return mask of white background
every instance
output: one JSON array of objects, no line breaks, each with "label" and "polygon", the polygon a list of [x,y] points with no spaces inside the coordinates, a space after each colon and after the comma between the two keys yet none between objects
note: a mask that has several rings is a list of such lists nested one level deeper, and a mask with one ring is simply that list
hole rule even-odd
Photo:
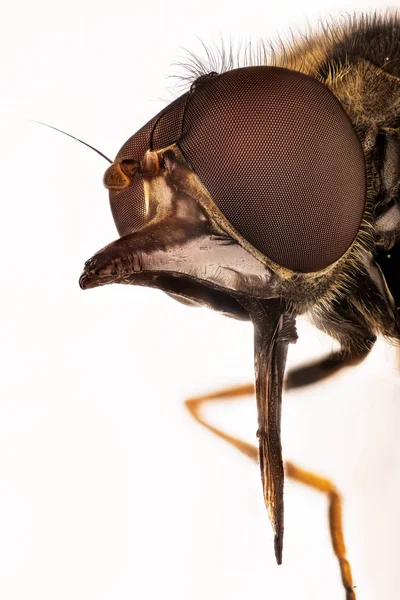
[{"label": "white background", "polygon": [[[289,481],[286,488],[286,526],[283,567],[274,564],[272,535],[263,501],[258,467],[193,422],[182,405],[186,396],[252,380],[252,327],[204,310],[185,308],[158,291],[124,286],[110,286],[82,293],[77,284],[84,261],[100,248],[117,237],[101,178],[108,163],[86,148],[27,119],[42,120],[77,135],[113,157],[124,141],[178,94],[169,75],[177,70],[170,65],[184,53],[181,47],[201,52],[198,36],[206,42],[254,37],[273,38],[316,22],[319,16],[386,6],[383,2],[314,3],[276,2],[205,2],[72,1],[65,3],[26,0],[4,6],[0,28],[1,177],[2,309],[2,364],[0,418],[0,597],[4,600],[65,600],[186,599],[235,600],[253,598],[337,600],[344,597],[328,537],[326,498]],[[399,536],[400,454],[397,435],[400,427],[399,382],[394,349],[380,341],[365,363],[322,384],[284,395],[283,439],[284,457],[332,478],[345,495],[345,534],[360,600],[397,599],[400,582]],[[209,412],[215,422],[249,441],[255,440],[256,418],[254,398],[211,408]],[[334,343],[300,320],[298,344],[290,347],[289,367],[330,351]]]}]

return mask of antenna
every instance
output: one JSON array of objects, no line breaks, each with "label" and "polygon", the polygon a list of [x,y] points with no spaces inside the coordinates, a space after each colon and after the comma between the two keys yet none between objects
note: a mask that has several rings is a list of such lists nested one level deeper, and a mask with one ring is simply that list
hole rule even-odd
[{"label": "antenna", "polygon": [[107,156],[97,149],[87,143],[76,137],[60,129],[48,124],[38,121],[34,120],[33,122],[47,127],[57,131],[79,142],[93,150],[108,161],[111,165],[114,162],[107,157]]}]

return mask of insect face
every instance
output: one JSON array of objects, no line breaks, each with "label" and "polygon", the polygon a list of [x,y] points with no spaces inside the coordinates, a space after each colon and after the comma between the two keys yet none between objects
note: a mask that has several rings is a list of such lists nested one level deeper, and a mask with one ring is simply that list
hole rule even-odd
[{"label": "insect face", "polygon": [[[197,84],[153,119],[125,143],[117,155],[116,162],[106,173],[105,184],[110,190],[111,209],[120,235],[131,233],[152,220],[145,180],[160,173],[163,149],[174,145],[178,147],[186,165],[196,174],[198,185],[202,185],[211,197],[207,210],[220,226],[261,260],[269,260],[282,267],[295,272],[315,272],[329,267],[344,255],[356,237],[365,207],[366,193],[366,178],[363,152],[360,143],[342,106],[326,87],[310,77],[287,69],[266,66],[237,69],[219,76],[214,73]],[[160,155],[153,154],[154,165],[144,165],[145,152],[155,148]],[[347,196],[357,190],[353,203],[347,202]]]},{"label": "insect face", "polygon": [[[158,287],[187,301],[202,303],[239,318],[251,318],[259,328],[256,344],[256,366],[260,379],[259,405],[261,466],[265,499],[276,534],[276,555],[280,562],[283,530],[283,474],[280,453],[280,399],[265,395],[265,368],[272,358],[262,349],[267,340],[284,346],[276,352],[277,367],[282,377],[287,343],[295,340],[294,316],[313,296],[316,300],[340,269],[358,234],[366,207],[366,169],[362,147],[342,106],[328,89],[310,77],[284,68],[263,66],[243,68],[205,78],[154,118],[126,142],[105,174],[104,182],[110,191],[111,208],[121,238],[89,260],[80,282],[83,289],[113,282],[136,283]],[[276,413],[266,430],[265,425],[266,412]],[[353,203],[347,202],[352,191]]]},{"label": "insect face", "polygon": [[[342,349],[329,360],[330,373],[344,364],[356,364],[368,354],[378,334],[400,341],[398,279],[400,145],[397,131],[399,82],[395,72],[375,67],[387,64],[387,56],[399,51],[399,21],[352,21],[336,35],[315,37],[315,53],[312,44],[283,55],[276,65],[239,68],[221,73],[201,74],[190,89],[153,118],[124,144],[103,178],[110,195],[111,209],[120,237],[87,260],[79,283],[83,289],[114,283],[142,285],[158,288],[186,303],[210,307],[232,317],[253,321],[260,468],[265,502],[275,534],[275,552],[278,563],[282,560],[284,476],[280,435],[281,397],[288,343],[296,341],[295,317],[307,312],[315,325],[339,341]],[[368,86],[385,91],[376,103],[367,99]],[[347,577],[348,598],[355,598]]]}]

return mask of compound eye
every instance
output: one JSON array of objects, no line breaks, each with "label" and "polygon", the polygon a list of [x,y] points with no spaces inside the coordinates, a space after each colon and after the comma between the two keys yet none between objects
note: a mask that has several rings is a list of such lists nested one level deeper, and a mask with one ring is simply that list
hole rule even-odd
[{"label": "compound eye", "polygon": [[119,235],[123,236],[133,232],[143,227],[146,221],[146,207],[142,176],[139,172],[140,166],[140,162],[135,160],[127,159],[115,162],[109,167],[105,173],[103,181],[104,185],[109,191],[110,203],[113,216]]},{"label": "compound eye", "polygon": [[109,188],[109,195],[111,210],[118,232],[121,237],[134,232],[141,228],[146,224],[147,218],[147,210],[143,183],[143,179],[140,173],[136,172],[131,179],[128,187],[116,189]]},{"label": "compound eye", "polygon": [[163,167],[163,162],[155,152],[147,150],[141,162],[131,159],[125,159],[112,163],[105,173],[103,181],[105,186],[109,191],[111,209],[118,232],[122,236],[132,233],[143,227],[146,223],[148,219],[148,206],[146,200],[144,191],[143,178],[150,178],[159,175]]}]

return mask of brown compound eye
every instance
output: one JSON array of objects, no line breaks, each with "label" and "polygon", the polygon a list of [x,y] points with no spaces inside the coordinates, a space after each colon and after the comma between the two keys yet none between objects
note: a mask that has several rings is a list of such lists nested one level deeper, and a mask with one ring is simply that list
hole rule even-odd
[{"label": "brown compound eye", "polygon": [[115,223],[120,236],[124,236],[134,232],[143,227],[148,221],[148,215],[144,190],[144,178],[156,176],[163,167],[152,149],[162,149],[176,142],[181,132],[181,119],[187,96],[184,94],[158,114],[125,142],[119,151],[114,162],[106,172],[104,178],[104,185],[109,191],[110,206]]},{"label": "brown compound eye", "polygon": [[148,215],[148,208],[145,197],[143,179],[157,176],[163,168],[163,163],[157,153],[152,151],[147,151],[144,156],[142,161],[127,159],[115,162],[106,170],[103,181],[105,186],[109,191],[112,214],[120,236],[126,235],[138,230],[146,224]]},{"label": "brown compound eye", "polygon": [[201,81],[187,101],[179,147],[185,158],[229,224],[244,241],[276,264],[295,272],[310,273],[330,267],[348,251],[359,231],[366,205],[367,177],[363,149],[349,118],[336,96],[322,83],[303,73],[275,66],[255,66],[235,69]]},{"label": "brown compound eye", "polygon": [[[124,161],[121,163],[114,163],[106,172],[104,179],[104,184],[109,190],[111,210],[118,232],[121,237],[129,234],[141,228],[146,224],[147,218],[146,219],[147,212],[143,181],[143,178],[137,167],[135,170],[133,164],[135,162],[139,165],[137,161]],[[122,163],[132,163],[127,166]],[[111,171],[116,164],[118,167]]]}]

